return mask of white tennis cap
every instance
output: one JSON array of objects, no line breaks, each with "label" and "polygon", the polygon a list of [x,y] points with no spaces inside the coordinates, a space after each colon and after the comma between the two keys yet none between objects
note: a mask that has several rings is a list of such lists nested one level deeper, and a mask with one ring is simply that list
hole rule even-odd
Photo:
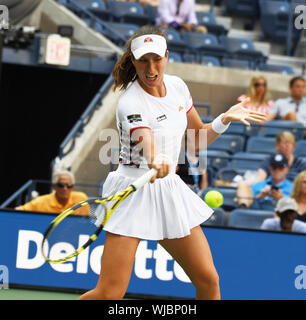
[{"label": "white tennis cap", "polygon": [[131,47],[132,52],[136,60],[137,59],[138,59],[145,54],[150,53],[154,53],[162,57],[164,57],[167,49],[167,46],[166,39],[162,36],[154,34],[147,34],[149,35],[144,35],[136,38],[132,40]]}]

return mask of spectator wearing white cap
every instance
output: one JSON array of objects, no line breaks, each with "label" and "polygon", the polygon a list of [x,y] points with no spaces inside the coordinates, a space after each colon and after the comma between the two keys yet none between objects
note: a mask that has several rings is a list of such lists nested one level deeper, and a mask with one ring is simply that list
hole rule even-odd
[{"label": "spectator wearing white cap", "polygon": [[298,214],[298,206],[296,202],[293,198],[288,197],[284,197],[278,201],[275,209],[276,217],[272,218],[265,219],[261,226],[261,229],[265,230],[282,231],[291,232],[306,233],[306,223],[295,219]]}]

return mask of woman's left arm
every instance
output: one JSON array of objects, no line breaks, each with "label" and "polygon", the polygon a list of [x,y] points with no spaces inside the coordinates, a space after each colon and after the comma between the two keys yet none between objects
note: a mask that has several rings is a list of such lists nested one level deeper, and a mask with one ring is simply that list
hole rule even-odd
[{"label": "woman's left arm", "polygon": [[[188,112],[187,117],[187,130],[193,129],[195,138],[195,149],[198,150],[204,149],[210,144],[218,138],[227,128],[229,124],[233,121],[239,121],[248,126],[250,126],[250,121],[258,123],[262,123],[266,121],[266,115],[262,113],[246,109],[244,105],[248,103],[250,99],[246,99],[243,101],[233,106],[228,110],[224,113],[217,117],[213,122],[205,124],[202,121],[197,111],[194,107]],[[203,134],[203,139],[200,138],[201,134]]]}]

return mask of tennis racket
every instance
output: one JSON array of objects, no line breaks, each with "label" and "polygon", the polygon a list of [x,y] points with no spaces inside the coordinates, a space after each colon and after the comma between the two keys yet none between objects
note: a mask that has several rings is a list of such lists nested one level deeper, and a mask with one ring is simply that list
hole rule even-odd
[{"label": "tennis racket", "polygon": [[[62,263],[67,261],[78,255],[93,243],[98,237],[107,222],[121,202],[130,195],[130,194],[139,189],[151,179],[158,172],[154,169],[151,169],[136,180],[128,187],[124,190],[114,195],[104,198],[90,198],[60,213],[50,224],[45,232],[41,246],[41,251],[45,260],[51,263]],[[84,230],[84,225],[87,230],[90,230],[91,235],[78,240],[77,249],[73,246],[69,244],[72,236],[80,230]],[[63,243],[65,247],[58,247],[59,242]],[[71,219],[65,219],[70,215]],[[75,216],[77,212],[79,216]]]}]

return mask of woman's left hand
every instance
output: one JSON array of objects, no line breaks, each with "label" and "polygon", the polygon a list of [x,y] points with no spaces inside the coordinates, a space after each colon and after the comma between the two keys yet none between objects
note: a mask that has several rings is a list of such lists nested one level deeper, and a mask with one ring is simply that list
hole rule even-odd
[{"label": "woman's left hand", "polygon": [[227,111],[223,114],[222,121],[224,125],[226,125],[232,121],[239,121],[248,126],[250,126],[251,125],[249,121],[260,123],[267,121],[267,119],[266,115],[260,112],[253,111],[243,107],[251,100],[248,98],[237,104],[233,106]]}]

